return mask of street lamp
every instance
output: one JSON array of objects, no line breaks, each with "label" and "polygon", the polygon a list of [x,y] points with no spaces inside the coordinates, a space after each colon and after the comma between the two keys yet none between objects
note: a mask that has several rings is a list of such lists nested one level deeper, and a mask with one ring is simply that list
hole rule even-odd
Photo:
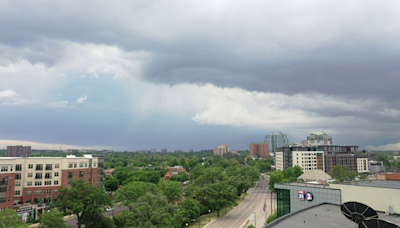
[{"label": "street lamp", "polygon": [[187,226],[188,226],[188,223],[184,224]]},{"label": "street lamp", "polygon": [[210,221],[210,214],[211,210],[209,208],[208,212],[209,210],[209,223]]},{"label": "street lamp", "polygon": [[[200,200],[199,200],[199,228],[201,227],[200,210],[202,210],[200,209]],[[193,199],[195,199],[196,197],[195,195],[193,195]],[[203,198],[206,199],[206,197]],[[199,199],[200,199],[200,198]]]}]

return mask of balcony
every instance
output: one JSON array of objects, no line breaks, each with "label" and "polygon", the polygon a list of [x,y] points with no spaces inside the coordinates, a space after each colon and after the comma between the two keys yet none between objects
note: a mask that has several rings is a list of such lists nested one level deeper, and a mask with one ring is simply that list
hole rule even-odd
[{"label": "balcony", "polygon": [[52,179],[52,176],[45,176],[45,179]]},{"label": "balcony", "polygon": [[38,171],[42,171],[43,169],[43,167],[36,167],[36,169],[34,170]]},{"label": "balcony", "polygon": [[7,185],[8,183],[8,181],[0,181],[0,185]]},{"label": "balcony", "polygon": [[46,167],[45,170],[52,170],[52,167]]},{"label": "balcony", "polygon": [[43,177],[41,176],[35,176],[35,179],[43,179]]}]

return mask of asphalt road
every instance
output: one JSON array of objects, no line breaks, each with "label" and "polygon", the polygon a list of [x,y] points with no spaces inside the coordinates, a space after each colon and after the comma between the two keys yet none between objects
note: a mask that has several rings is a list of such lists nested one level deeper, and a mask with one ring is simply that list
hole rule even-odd
[{"label": "asphalt road", "polygon": [[[236,207],[231,211],[219,219],[213,224],[208,227],[215,228],[239,228],[243,224],[249,219],[250,221],[246,227],[251,224],[255,225],[255,218],[256,216],[256,228],[261,228],[263,227],[267,217],[270,215],[271,210],[270,205],[271,207],[270,192],[268,187],[269,179],[265,177],[259,179],[257,186],[249,190],[249,195]],[[267,205],[266,212],[263,211],[265,201]],[[276,205],[273,206],[276,208]],[[255,216],[253,212],[255,212]]]},{"label": "asphalt road", "polygon": [[[117,214],[122,212],[123,208],[124,209],[128,210],[128,207],[124,206],[120,206],[122,207],[115,207],[114,211],[110,211],[102,213],[106,216],[112,216],[113,214]],[[69,228],[73,228],[77,227],[77,219],[76,217],[68,220],[65,220],[64,222],[67,226]]]}]

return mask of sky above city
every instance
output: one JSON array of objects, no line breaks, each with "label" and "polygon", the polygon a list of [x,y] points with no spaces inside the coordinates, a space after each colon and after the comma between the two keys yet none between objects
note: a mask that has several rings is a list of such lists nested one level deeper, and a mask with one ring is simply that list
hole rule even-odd
[{"label": "sky above city", "polygon": [[400,150],[400,2],[391,0],[385,2],[365,0],[343,1],[294,0],[282,1],[263,0],[209,1],[177,0],[56,1],[44,0],[34,1],[0,0],[0,149],[11,144],[30,144],[34,149],[71,148],[129,150],[148,150],[152,147],[189,150],[210,149],[226,142],[234,150],[248,149],[249,142],[264,140],[265,135],[274,132],[287,133],[290,142],[303,140],[315,130],[322,130],[333,137],[333,144],[358,145],[369,150]]}]

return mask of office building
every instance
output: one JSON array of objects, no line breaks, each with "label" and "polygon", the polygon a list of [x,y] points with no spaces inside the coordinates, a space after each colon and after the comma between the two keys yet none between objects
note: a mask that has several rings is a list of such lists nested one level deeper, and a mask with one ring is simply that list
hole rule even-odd
[{"label": "office building", "polygon": [[151,148],[150,152],[152,153],[156,153],[156,148]]},{"label": "office building", "polygon": [[161,151],[162,153],[166,153],[167,152],[167,148],[162,148]]},{"label": "office building", "polygon": [[376,175],[377,174],[383,172],[385,172],[385,167],[383,163],[383,161],[374,161],[370,160],[369,162],[369,166],[370,174]]},{"label": "office building", "polygon": [[350,170],[356,171],[358,173],[369,173],[368,155],[359,153],[359,146],[339,146],[335,145],[305,146],[295,143],[291,144],[277,149],[276,156],[276,168],[280,170],[298,165],[302,168],[303,172],[317,169],[322,170],[327,173],[331,173],[334,165],[344,165],[348,166]]},{"label": "office building", "polygon": [[328,145],[332,145],[332,136],[327,135],[325,132],[318,130],[308,136],[307,137],[307,146]]},{"label": "office building", "polygon": [[221,144],[221,145],[215,148],[214,149],[214,155],[219,155],[221,156],[229,152],[230,152],[229,145],[227,144]]},{"label": "office building", "polygon": [[286,134],[278,133],[272,133],[267,135],[266,134],[264,142],[268,144],[269,146],[269,152],[275,153],[277,150],[277,148],[283,147],[289,144],[289,141]]},{"label": "office building", "polygon": [[60,157],[0,157],[0,164],[1,168],[0,173],[1,182],[0,183],[0,210],[7,207],[12,208],[19,203],[50,203],[55,196],[59,187],[70,187],[71,179],[81,179],[93,186],[99,184],[99,178],[103,178],[99,171],[99,158],[91,155],[84,155],[84,157],[77,157],[73,155],[68,155],[66,158]]},{"label": "office building", "polygon": [[29,157],[31,154],[31,146],[28,146],[16,145],[14,146],[7,146],[7,151],[6,156],[9,157]]},{"label": "office building", "polygon": [[255,156],[263,158],[268,158],[270,157],[269,150],[269,145],[265,142],[251,142],[249,146],[250,156]]}]

